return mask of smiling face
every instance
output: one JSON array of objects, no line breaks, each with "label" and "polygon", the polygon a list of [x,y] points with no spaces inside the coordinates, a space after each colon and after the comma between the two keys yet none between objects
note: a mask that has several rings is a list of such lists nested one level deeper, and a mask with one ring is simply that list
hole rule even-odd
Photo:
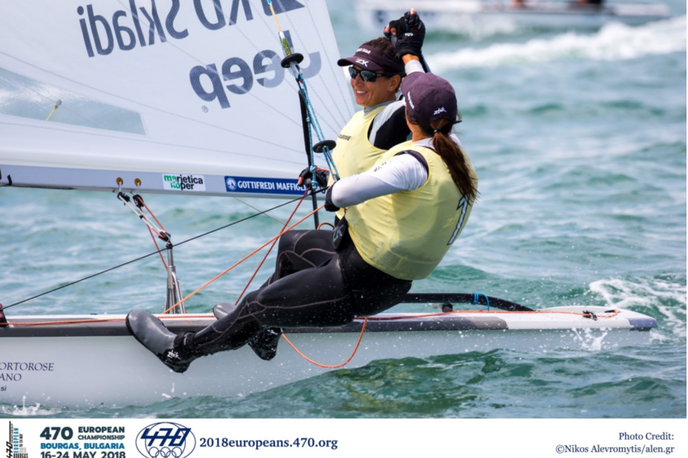
[{"label": "smiling face", "polygon": [[[391,101],[395,99],[395,93],[400,83],[401,77],[398,75],[387,77],[382,76],[377,78],[374,82],[364,82],[359,74],[356,77],[351,79],[351,84],[354,94],[356,103],[360,106],[365,107],[371,107],[387,101]],[[353,67],[358,70],[365,70],[357,66]]]}]

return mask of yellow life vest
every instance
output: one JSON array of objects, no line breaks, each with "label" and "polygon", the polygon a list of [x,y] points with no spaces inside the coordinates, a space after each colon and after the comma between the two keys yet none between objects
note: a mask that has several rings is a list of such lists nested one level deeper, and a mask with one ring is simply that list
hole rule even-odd
[{"label": "yellow life vest", "polygon": [[[332,156],[339,177],[343,178],[361,173],[369,170],[386,150],[375,147],[368,139],[368,133],[375,116],[387,106],[383,105],[372,110],[367,113],[363,110],[356,112],[349,122],[344,126],[339,135]],[[345,215],[342,209],[335,214],[341,219]],[[330,175],[329,186],[335,181]]]},{"label": "yellow life vest", "polygon": [[[346,209],[346,218],[349,224],[349,233],[359,253],[367,263],[396,278],[406,280],[427,278],[439,263],[463,229],[470,215],[473,203],[467,196],[462,196],[452,179],[448,169],[441,158],[431,149],[406,142],[396,146],[380,157],[374,167],[380,166],[400,152],[413,149],[423,155],[429,165],[428,180],[424,185],[414,191],[403,191],[375,198]],[[477,185],[477,176],[466,157],[471,175]]]}]

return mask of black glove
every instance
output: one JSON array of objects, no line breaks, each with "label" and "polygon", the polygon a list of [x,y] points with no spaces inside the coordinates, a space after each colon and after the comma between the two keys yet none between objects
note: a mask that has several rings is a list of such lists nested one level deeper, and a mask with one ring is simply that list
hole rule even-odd
[{"label": "black glove", "polygon": [[332,189],[334,188],[334,184],[327,190],[326,195],[325,203],[324,207],[326,211],[335,212],[341,209],[337,206],[333,203],[332,198]]},{"label": "black glove", "polygon": [[[425,35],[425,25],[416,13],[409,12],[404,13],[404,16],[397,20],[391,21],[385,31],[385,36],[390,39],[393,43],[397,52],[398,57],[402,57],[407,54],[409,54],[420,57]],[[394,37],[391,33],[392,29],[396,29],[396,34]]]},{"label": "black glove", "polygon": [[406,20],[404,15],[399,19],[390,21],[387,27],[383,31],[384,36],[390,40],[396,39],[396,37],[406,31]]},{"label": "black glove", "polygon": [[[310,168],[306,167],[299,175],[297,186],[305,186],[310,190],[312,186],[312,174]],[[329,171],[325,169],[318,168],[315,172],[315,178],[317,183],[320,188],[326,188],[327,186],[329,175]]]}]

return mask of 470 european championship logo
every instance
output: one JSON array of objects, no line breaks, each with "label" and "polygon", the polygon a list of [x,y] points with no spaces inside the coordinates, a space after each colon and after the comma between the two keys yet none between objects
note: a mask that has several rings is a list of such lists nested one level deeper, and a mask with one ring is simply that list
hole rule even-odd
[{"label": "470 european championship logo", "polygon": [[141,455],[148,458],[186,458],[192,453],[196,446],[196,440],[190,428],[184,426],[180,424],[168,422],[160,422],[148,426],[141,430],[137,436],[136,441],[136,446]]}]

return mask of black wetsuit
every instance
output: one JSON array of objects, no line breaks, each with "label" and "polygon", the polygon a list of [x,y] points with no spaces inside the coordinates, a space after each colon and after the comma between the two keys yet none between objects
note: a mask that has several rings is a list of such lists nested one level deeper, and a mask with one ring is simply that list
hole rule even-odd
[{"label": "black wetsuit", "polygon": [[349,323],[357,316],[367,316],[376,314],[402,301],[411,286],[411,281],[397,279],[367,264],[358,253],[347,232],[335,250],[332,240],[332,231],[326,230],[291,231],[283,235],[280,240],[275,272],[261,288],[246,295],[239,305],[226,316],[193,336],[190,344],[196,353],[209,354],[219,351],[240,348],[267,328],[312,327],[340,326]]},{"label": "black wetsuit", "polygon": [[[274,354],[275,347],[270,351],[261,351],[259,342],[269,342],[281,334],[281,328],[298,327],[322,327],[343,325],[353,321],[355,316],[370,316],[387,309],[400,302],[411,287],[411,282],[392,277],[366,263],[359,255],[345,228],[345,234],[339,247],[335,249],[332,239],[333,232],[328,230],[296,231],[287,232],[280,238],[275,272],[259,289],[248,294],[235,309],[212,325],[196,334],[190,343],[196,351],[207,354],[228,349],[237,349],[250,341],[255,352],[265,359],[270,359]],[[373,146],[386,150],[410,138],[410,131],[406,122],[404,102],[395,101],[387,109],[386,118],[376,130]],[[373,124],[367,134],[370,139]]]}]

